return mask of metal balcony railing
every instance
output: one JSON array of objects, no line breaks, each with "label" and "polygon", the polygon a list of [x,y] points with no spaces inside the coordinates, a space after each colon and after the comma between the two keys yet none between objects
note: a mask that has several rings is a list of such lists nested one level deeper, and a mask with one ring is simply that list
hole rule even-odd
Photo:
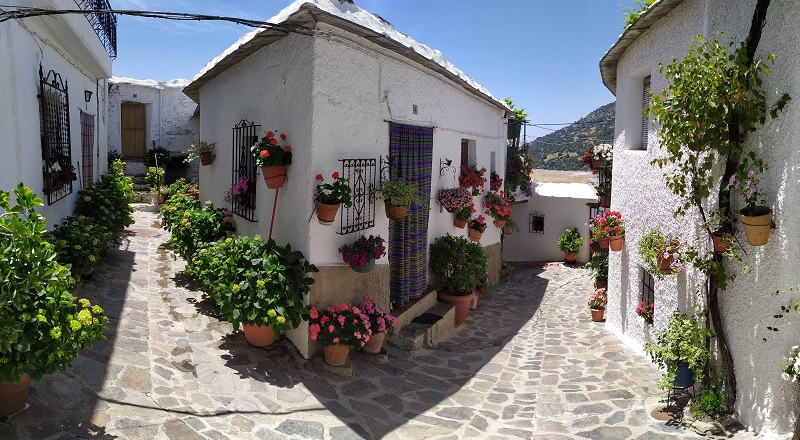
[{"label": "metal balcony railing", "polygon": [[[116,17],[113,13],[107,12],[101,13],[89,13],[85,15],[90,24],[95,31],[110,57],[113,59],[117,57],[117,33],[116,35],[117,21]],[[88,10],[112,10],[108,0],[75,0],[75,2],[81,9]]]}]

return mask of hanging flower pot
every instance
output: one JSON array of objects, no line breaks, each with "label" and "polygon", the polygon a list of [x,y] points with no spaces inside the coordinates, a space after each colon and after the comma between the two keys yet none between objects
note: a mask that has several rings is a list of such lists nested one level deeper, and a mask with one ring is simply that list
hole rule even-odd
[{"label": "hanging flower pot", "polygon": [[351,269],[359,273],[367,273],[373,270],[375,265],[375,260],[374,258],[370,258],[366,264],[362,266],[358,266],[351,263],[350,264]]},{"label": "hanging flower pot", "polygon": [[577,253],[565,253],[565,262],[568,263],[572,264],[576,262],[577,258]]},{"label": "hanging flower pot", "polygon": [[691,387],[695,383],[694,376],[694,371],[690,368],[688,363],[684,362],[679,362],[678,365],[677,372],[674,383],[674,386],[680,388],[686,388]]},{"label": "hanging flower pot", "polygon": [[501,229],[505,226],[506,222],[505,220],[496,220],[495,222],[494,220],[494,224],[497,228]]},{"label": "hanging flower pot", "polygon": [[669,275],[674,273],[672,266],[674,259],[674,255],[670,254],[666,259],[662,254],[658,254],[656,257],[657,264],[661,273],[665,275]]},{"label": "hanging flower pot", "polygon": [[275,341],[275,334],[273,328],[270,326],[248,325],[243,325],[243,329],[246,341],[251,345],[258,347],[266,347],[272,345]]},{"label": "hanging flower pot", "polygon": [[316,201],[316,207],[317,215],[319,223],[323,225],[328,225],[332,224],[335,220],[340,204],[327,204]]},{"label": "hanging flower pot", "polygon": [[397,221],[405,218],[408,212],[408,206],[399,206],[390,204],[388,201],[385,201],[385,209],[387,217],[391,220]]},{"label": "hanging flower pot", "polygon": [[600,207],[610,208],[611,204],[611,197],[610,195],[606,195],[604,196],[600,196],[599,199],[599,203]]},{"label": "hanging flower pot", "polygon": [[379,332],[372,335],[367,343],[362,347],[362,351],[368,354],[374,355],[380,353],[385,339],[385,332]]},{"label": "hanging flower pot", "polygon": [[476,229],[470,228],[469,227],[468,233],[469,239],[474,242],[479,242],[481,239],[483,233],[484,232]]},{"label": "hanging flower pot", "polygon": [[455,325],[460,325],[465,321],[469,313],[470,306],[475,296],[474,292],[464,296],[460,296],[445,294],[440,292],[436,294],[439,300],[452,305],[455,307],[455,314],[454,319]]},{"label": "hanging flower pot", "polygon": [[765,245],[768,241],[773,218],[773,212],[768,208],[763,206],[759,206],[754,209],[749,211],[740,210],[740,220],[743,225],[748,243],[753,246],[760,246]]},{"label": "hanging flower pot", "polygon": [[599,310],[595,309],[591,309],[591,317],[593,322],[603,322],[604,320],[604,314],[605,310],[603,309]]},{"label": "hanging flower pot", "polygon": [[599,245],[600,249],[608,249],[609,247],[609,237],[604,237],[599,239]]},{"label": "hanging flower pot", "polygon": [[469,229],[468,232],[469,239],[474,242],[479,242],[486,228],[485,218],[481,214],[479,216],[469,221],[468,226]]},{"label": "hanging flower pot", "polygon": [[336,367],[344,365],[347,361],[349,353],[351,348],[349,346],[341,344],[335,344],[333,345],[324,347],[324,360],[326,364]]},{"label": "hanging flower pot", "polygon": [[712,234],[712,239],[714,250],[714,252],[722,254],[727,253],[734,245],[734,240],[731,234],[727,232],[716,232]]},{"label": "hanging flower pot", "polygon": [[204,152],[200,154],[200,157],[202,166],[208,166],[212,164],[213,164],[214,157],[212,153],[210,152]]},{"label": "hanging flower pot", "polygon": [[264,179],[266,184],[268,188],[272,189],[276,189],[281,187],[284,185],[286,176],[287,166],[263,166],[261,168]]},{"label": "hanging flower pot", "polygon": [[623,246],[624,242],[624,235],[614,236],[608,237],[608,246],[611,251],[617,252],[622,251]]},{"label": "hanging flower pot", "polygon": [[24,408],[26,403],[31,381],[29,375],[25,374],[20,377],[19,382],[13,383],[0,382],[0,396],[4,396],[0,401],[0,417],[8,417],[20,411]]},{"label": "hanging flower pot", "polygon": [[382,237],[369,235],[369,239],[363,235],[353,243],[344,245],[338,249],[344,262],[349,264],[352,270],[359,273],[366,273],[371,271],[375,265],[375,260],[386,254],[385,241]]},{"label": "hanging flower pot", "polygon": [[457,217],[455,218],[454,219],[453,224],[456,228],[463,229],[465,228],[467,223],[467,219],[460,219]]}]

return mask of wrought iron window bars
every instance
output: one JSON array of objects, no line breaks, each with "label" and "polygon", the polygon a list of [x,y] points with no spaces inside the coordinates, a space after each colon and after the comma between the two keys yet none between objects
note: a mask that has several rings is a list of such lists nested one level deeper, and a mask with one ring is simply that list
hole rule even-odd
[{"label": "wrought iron window bars", "polygon": [[[261,125],[243,119],[233,127],[232,151],[231,198],[230,196],[231,211],[250,222],[256,222],[256,179],[257,175],[255,161],[250,148],[258,142]],[[233,192],[236,191],[244,191],[237,194]]]},{"label": "wrought iron window bars", "polygon": [[48,205],[52,205],[73,192],[73,181],[77,177],[72,164],[71,149],[68,85],[59,73],[51,70],[45,75],[40,64],[39,69],[40,85],[39,94],[41,147],[42,151],[43,191],[46,195]]}]

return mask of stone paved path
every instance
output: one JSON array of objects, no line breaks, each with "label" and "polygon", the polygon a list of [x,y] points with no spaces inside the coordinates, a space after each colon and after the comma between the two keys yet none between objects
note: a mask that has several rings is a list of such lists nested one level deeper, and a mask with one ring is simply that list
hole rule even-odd
[{"label": "stone paved path", "polygon": [[109,253],[94,279],[85,285],[81,294],[101,304],[112,319],[107,339],[86,350],[69,371],[47,377],[35,385],[29,408],[0,427],[1,439],[239,439],[348,439],[371,438],[404,439],[440,438],[535,439],[589,438],[594,439],[666,439],[691,436],[648,416],[662,395],[654,388],[658,374],[648,362],[630,352],[600,324],[590,322],[586,303],[591,284],[584,270],[555,265],[542,269],[516,270],[510,281],[491,290],[455,337],[435,348],[412,355],[389,346],[390,362],[382,366],[355,361],[355,377],[337,377],[322,370],[319,359],[302,360],[286,340],[269,349],[252,349],[230,325],[218,318],[210,302],[191,289],[181,272],[185,264],[162,247],[167,237],[154,213],[136,212],[136,221],[118,249]]}]

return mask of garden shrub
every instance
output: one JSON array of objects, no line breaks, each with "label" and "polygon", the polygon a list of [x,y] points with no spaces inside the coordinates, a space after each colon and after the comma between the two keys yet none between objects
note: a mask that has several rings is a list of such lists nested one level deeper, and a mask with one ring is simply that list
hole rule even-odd
[{"label": "garden shrub", "polygon": [[171,232],[171,236],[168,243],[177,253],[187,258],[191,258],[197,249],[201,248],[224,237],[225,233],[223,221],[224,210],[213,208],[213,205],[209,201],[205,207],[198,209],[191,209],[183,212],[183,217],[178,225],[172,225]]},{"label": "garden shrub", "polygon": [[101,223],[96,223],[96,219],[82,215],[68,217],[60,224],[55,226],[47,238],[55,245],[57,256],[57,261],[63,265],[70,265],[74,276],[87,272],[92,269],[102,253],[114,239],[114,234],[105,226]]},{"label": "garden shrub", "polygon": [[434,285],[440,292],[452,295],[469,295],[478,283],[482,281],[486,273],[487,257],[483,247],[464,238],[447,234],[436,239],[430,247],[430,266],[432,274],[436,277]]},{"label": "garden shrub", "polygon": [[105,227],[116,235],[133,223],[133,209],[130,204],[133,200],[132,181],[124,175],[124,163],[116,160],[110,167],[109,173],[103,175],[100,179],[79,192],[74,214],[87,216],[96,219],[96,223]]},{"label": "garden shrub", "polygon": [[184,214],[188,211],[201,209],[201,204],[198,199],[191,195],[182,192],[178,192],[168,198],[166,202],[162,206],[160,210],[160,214],[162,218],[162,225],[167,231],[171,231],[173,227],[181,222],[184,218]]}]

